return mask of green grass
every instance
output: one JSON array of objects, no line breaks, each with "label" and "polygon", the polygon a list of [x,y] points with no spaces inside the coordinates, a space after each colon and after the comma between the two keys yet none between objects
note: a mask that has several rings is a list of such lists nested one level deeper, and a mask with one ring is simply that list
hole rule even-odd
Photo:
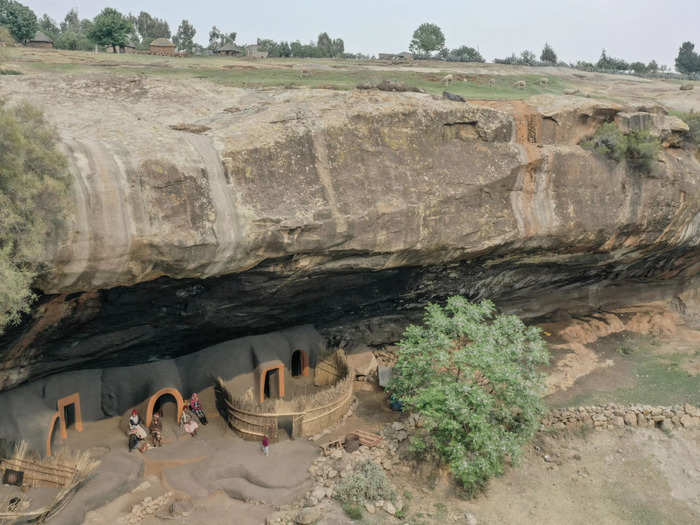
[{"label": "green grass", "polygon": [[[567,404],[571,406],[613,403],[648,404],[655,405],[670,405],[686,403],[700,405],[700,376],[693,376],[681,367],[682,362],[692,356],[686,353],[655,355],[649,345],[640,345],[634,353],[628,354],[622,353],[623,357],[632,361],[632,372],[634,384],[628,387],[623,387],[584,393],[574,398]],[[694,357],[700,357],[700,350],[697,350]]]},{"label": "green grass", "polygon": [[[440,79],[448,72],[435,67],[431,72],[372,68],[373,63],[349,60],[313,59],[269,59],[259,63],[237,58],[205,57],[175,58],[144,55],[123,55],[97,54],[65,51],[58,54],[45,54],[39,59],[34,55],[14,54],[13,58],[28,68],[36,71],[75,74],[110,71],[118,75],[130,75],[143,74],[150,76],[174,78],[198,78],[229,86],[251,88],[303,87],[347,90],[354,89],[359,83],[378,83],[384,80],[398,80],[408,86],[420,88],[431,94],[441,94],[445,89],[468,99],[487,100],[524,99],[537,94],[561,94],[566,87],[559,78],[546,75],[471,75],[467,69],[458,73],[451,71],[454,76],[468,76],[468,81],[455,81],[446,88]],[[525,89],[516,88],[513,84],[521,79],[528,83]],[[540,78],[547,78],[549,83],[544,87],[536,83]],[[303,78],[300,73],[302,67],[312,72]],[[491,78],[495,79],[495,86],[488,85]]]}]

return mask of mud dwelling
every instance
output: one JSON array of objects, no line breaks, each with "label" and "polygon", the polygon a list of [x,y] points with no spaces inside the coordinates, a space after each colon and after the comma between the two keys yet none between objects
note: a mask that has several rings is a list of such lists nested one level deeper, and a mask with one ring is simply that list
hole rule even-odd
[{"label": "mud dwelling", "polygon": [[352,380],[343,352],[328,353],[324,340],[312,326],[301,326],[282,331],[227,341],[181,357],[136,366],[93,369],[57,374],[0,394],[0,401],[6,407],[0,418],[0,438],[9,442],[27,441],[31,448],[49,457],[52,452],[52,445],[58,437],[67,439],[67,429],[72,426],[80,433],[83,429],[83,423],[118,416],[122,418],[124,430],[128,430],[129,417],[135,410],[144,420],[146,428],[151,425],[154,413],[162,415],[164,406],[169,403],[176,409],[171,414],[179,424],[185,405],[197,393],[204,412],[220,411],[234,431],[247,438],[259,439],[266,435],[275,441],[281,429],[291,437],[311,436],[340,420],[345,414],[352,400]]}]

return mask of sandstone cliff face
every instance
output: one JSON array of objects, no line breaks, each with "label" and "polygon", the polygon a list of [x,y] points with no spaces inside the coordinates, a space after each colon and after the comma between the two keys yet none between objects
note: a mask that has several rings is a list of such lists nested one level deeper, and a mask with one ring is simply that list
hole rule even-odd
[{"label": "sandstone cliff face", "polygon": [[[0,388],[9,388],[32,377],[89,363],[124,364],[187,353],[221,340],[309,321],[335,335],[349,322],[389,315],[414,316],[426,302],[457,293],[494,299],[505,309],[533,317],[561,307],[581,309],[648,299],[671,298],[685,292],[700,267],[700,163],[691,153],[678,148],[665,149],[652,176],[640,176],[582,150],[577,143],[615,115],[629,126],[645,118],[631,116],[640,108],[577,98],[538,97],[525,102],[460,104],[417,94],[319,91],[247,91],[202,84],[95,76],[87,79],[27,77],[10,81],[0,91],[12,99],[28,98],[42,107],[59,129],[75,180],[73,217],[60,238],[51,244],[45,257],[53,269],[40,283],[43,296],[29,320],[0,339],[4,369],[0,376]],[[665,139],[684,132],[677,123],[659,113],[648,120]],[[203,125],[211,129],[199,134],[169,128],[178,123]]]}]

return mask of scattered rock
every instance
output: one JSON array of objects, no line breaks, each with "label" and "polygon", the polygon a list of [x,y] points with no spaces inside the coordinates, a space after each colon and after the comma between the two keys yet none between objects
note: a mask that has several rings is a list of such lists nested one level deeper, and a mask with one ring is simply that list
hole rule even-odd
[{"label": "scattered rock", "polygon": [[477,520],[475,516],[470,512],[465,512],[464,516],[466,525],[477,525]]},{"label": "scattered rock", "polygon": [[683,91],[687,91],[695,89],[693,88],[695,87],[691,84],[682,84],[679,89]]},{"label": "scattered rock", "polygon": [[375,514],[376,510],[375,506],[371,502],[367,502],[364,504],[366,511],[370,514]]},{"label": "scattered rock", "polygon": [[189,500],[179,500],[174,502],[170,506],[169,511],[170,515],[175,516],[181,516],[185,517],[191,514],[194,508],[192,502]]},{"label": "scattered rock", "polygon": [[457,102],[466,102],[466,101],[462,96],[448,92],[449,91],[443,91],[442,95],[444,99]]},{"label": "scattered rock", "polygon": [[393,516],[395,515],[397,511],[394,505],[391,501],[385,501],[383,507],[384,510],[389,514]]},{"label": "scattered rock", "polygon": [[321,518],[321,509],[317,506],[315,507],[310,507],[302,509],[295,517],[295,523],[302,525],[309,525],[314,523]]}]

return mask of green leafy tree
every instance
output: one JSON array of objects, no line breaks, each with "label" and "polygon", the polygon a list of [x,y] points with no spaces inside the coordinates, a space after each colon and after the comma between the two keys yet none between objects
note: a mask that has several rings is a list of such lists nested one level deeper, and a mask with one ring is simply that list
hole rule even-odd
[{"label": "green leafy tree", "polygon": [[88,51],[94,49],[94,43],[81,33],[76,33],[72,31],[62,32],[54,42],[54,46],[60,49]]},{"label": "green leafy tree", "polygon": [[477,62],[481,63],[486,62],[482,56],[477,49],[470,47],[466,46],[462,46],[451,50],[447,56],[447,61],[464,62]]},{"label": "green leafy tree", "polygon": [[651,60],[646,67],[647,71],[650,73],[657,73],[659,69],[659,67],[656,61],[655,60]]},{"label": "green leafy tree", "polygon": [[608,56],[605,49],[603,49],[601,55],[601,56],[596,64],[596,68],[600,70],[607,71],[625,71],[631,68],[625,60],[612,57]]},{"label": "green leafy tree", "polygon": [[518,61],[519,64],[523,65],[534,66],[536,63],[536,57],[535,53],[529,50],[523,50]]},{"label": "green leafy tree", "polygon": [[494,304],[487,300],[474,305],[464,298],[457,296],[448,299],[446,306],[431,304],[427,307],[423,326],[412,325],[407,328],[400,343],[399,356],[389,388],[392,395],[403,403],[405,409],[420,415],[422,424],[410,441],[414,451],[449,465],[452,473],[471,496],[486,487],[489,477],[502,474],[506,458],[514,459],[521,453],[521,448],[536,432],[544,407],[541,397],[543,390],[543,376],[537,369],[548,362],[548,352],[537,328],[527,327],[515,316],[497,315]]},{"label": "green leafy tree", "polygon": [[194,46],[194,37],[196,34],[196,30],[192,24],[187,20],[182,20],[179,26],[176,34],[173,38],[173,41],[179,50],[184,50],[190,53],[192,53]]},{"label": "green leafy tree", "polygon": [[93,26],[90,30],[88,37],[97,44],[106,46],[111,45],[115,53],[117,53],[117,47],[125,46],[129,41],[129,36],[134,28],[127,18],[123,16],[120,12],[112,8],[105,8],[95,17]]},{"label": "green leafy tree", "polygon": [[332,40],[326,32],[322,32],[318,37],[317,42],[317,46],[322,57],[331,57],[333,49]]},{"label": "green leafy tree", "polygon": [[700,71],[700,55],[694,51],[695,46],[694,43],[687,41],[682,44],[679,50],[675,63],[676,69],[680,72],[686,74],[692,74]]},{"label": "green leafy tree", "polygon": [[647,72],[647,67],[644,63],[637,61],[638,62],[634,62],[629,65],[630,69],[636,74],[643,74]]},{"label": "green leafy tree", "polygon": [[134,45],[145,49],[149,46],[151,42],[157,38],[171,38],[171,32],[167,21],[154,17],[149,12],[141,11],[138,16],[130,15],[127,18],[132,26],[132,30],[130,36],[130,42]]},{"label": "green leafy tree", "polygon": [[552,64],[557,64],[557,56],[552,47],[546,42],[540,56],[540,61]]},{"label": "green leafy tree", "polygon": [[424,55],[430,55],[432,52],[437,51],[444,47],[445,41],[445,37],[440,27],[431,23],[423,23],[414,31],[412,39],[409,46],[409,50],[413,53]]},{"label": "green leafy tree", "polygon": [[34,36],[39,27],[35,13],[28,7],[13,0],[0,0],[0,24],[8,27],[14,39],[20,42],[26,42]]},{"label": "green leafy tree", "polygon": [[46,123],[40,111],[33,107],[24,104],[11,108],[0,104],[0,334],[7,326],[18,322],[22,313],[28,312],[34,297],[31,288],[31,283],[37,272],[43,270],[40,260],[47,237],[53,233],[67,211],[69,181],[65,158],[57,149],[57,133]]},{"label": "green leafy tree", "polygon": [[54,46],[59,49],[78,50],[90,50],[94,48],[95,43],[88,38],[88,34],[92,26],[92,21],[86,19],[81,20],[76,10],[72,8],[66,15],[60,25],[60,32],[54,40]]},{"label": "green leafy tree", "polygon": [[228,43],[235,43],[237,32],[225,33],[220,30],[215,26],[213,26],[209,33],[209,50],[216,51]]},{"label": "green leafy tree", "polygon": [[337,38],[332,40],[332,46],[331,57],[342,57],[345,51],[343,39]]},{"label": "green leafy tree", "polygon": [[66,15],[63,22],[60,23],[61,32],[70,32],[79,33],[81,30],[80,19],[77,10],[71,9]]},{"label": "green leafy tree", "polygon": [[39,31],[40,30],[48,36],[55,41],[60,34],[60,30],[55,21],[45,14],[38,20]]}]

